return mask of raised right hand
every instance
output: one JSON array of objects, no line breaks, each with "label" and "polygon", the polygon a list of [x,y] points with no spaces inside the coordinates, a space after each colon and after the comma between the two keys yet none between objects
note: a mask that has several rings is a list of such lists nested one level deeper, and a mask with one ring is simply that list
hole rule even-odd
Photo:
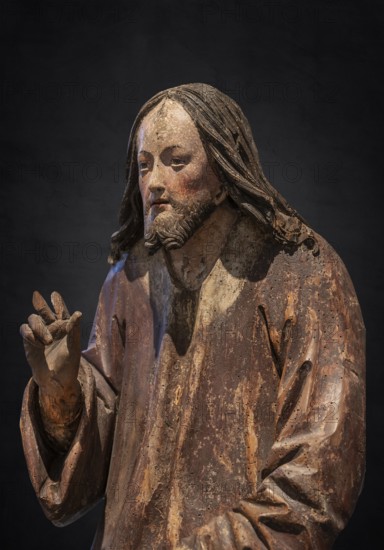
[{"label": "raised right hand", "polygon": [[70,315],[61,295],[57,292],[53,292],[51,297],[54,313],[39,292],[34,291],[32,302],[37,314],[31,314],[28,318],[28,323],[21,326],[20,331],[22,336],[27,360],[32,370],[32,375],[40,390],[44,394],[66,399],[67,395],[71,397],[71,401],[79,395],[80,387],[77,378],[79,368],[81,351],[81,336],[80,319],[82,314],[78,311]]}]

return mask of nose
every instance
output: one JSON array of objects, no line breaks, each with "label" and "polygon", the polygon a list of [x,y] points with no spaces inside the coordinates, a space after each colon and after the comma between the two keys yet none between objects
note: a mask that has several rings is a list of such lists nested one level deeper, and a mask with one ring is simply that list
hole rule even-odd
[{"label": "nose", "polygon": [[162,169],[159,165],[155,165],[152,170],[149,183],[148,188],[151,193],[159,193],[164,191],[166,187],[165,180],[165,175]]}]

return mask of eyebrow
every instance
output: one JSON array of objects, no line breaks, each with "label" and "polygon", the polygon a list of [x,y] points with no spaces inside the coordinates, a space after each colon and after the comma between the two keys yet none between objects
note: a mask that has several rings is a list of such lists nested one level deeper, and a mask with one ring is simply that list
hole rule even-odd
[{"label": "eyebrow", "polygon": [[[183,147],[179,145],[171,145],[167,147],[166,146],[165,150],[175,149],[180,148],[178,149],[183,149]],[[152,154],[145,150],[141,150],[137,152],[139,153],[137,154]]]}]

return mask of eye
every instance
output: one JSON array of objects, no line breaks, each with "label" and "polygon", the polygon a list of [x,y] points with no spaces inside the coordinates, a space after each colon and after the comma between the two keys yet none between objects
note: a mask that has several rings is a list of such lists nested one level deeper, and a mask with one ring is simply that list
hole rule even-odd
[{"label": "eye", "polygon": [[184,159],[180,157],[172,157],[171,162],[171,166],[176,167],[181,167],[185,165],[185,159]]},{"label": "eye", "polygon": [[148,162],[144,161],[139,161],[138,164],[139,170],[140,172],[144,172],[148,171],[149,165],[148,167]]}]

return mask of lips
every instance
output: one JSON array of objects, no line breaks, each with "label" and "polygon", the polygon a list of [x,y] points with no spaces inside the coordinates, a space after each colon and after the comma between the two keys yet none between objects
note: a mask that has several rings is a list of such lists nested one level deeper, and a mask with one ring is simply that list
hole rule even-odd
[{"label": "lips", "polygon": [[157,205],[166,204],[170,204],[168,200],[164,199],[158,199],[152,202],[151,203],[151,207]]}]

